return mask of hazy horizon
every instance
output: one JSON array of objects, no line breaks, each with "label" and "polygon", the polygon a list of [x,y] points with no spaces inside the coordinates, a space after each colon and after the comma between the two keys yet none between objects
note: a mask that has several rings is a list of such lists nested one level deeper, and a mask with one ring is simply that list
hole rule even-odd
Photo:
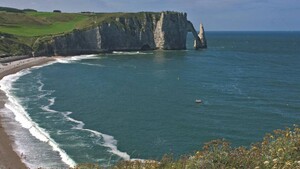
[{"label": "hazy horizon", "polygon": [[42,0],[1,0],[0,6],[17,8],[22,9],[28,8],[35,9],[39,11],[52,11],[56,9],[65,12],[79,12],[83,11],[102,12],[128,12],[151,11],[155,12],[166,11],[171,11],[186,12],[188,15],[188,19],[193,22],[194,26],[198,31],[200,22],[202,22],[207,31],[300,31],[300,22],[298,22],[298,16],[300,16],[300,1],[294,0],[288,0],[284,1],[280,0],[243,0],[243,3],[239,0],[220,0],[216,1],[206,0],[188,0],[184,1],[176,0],[168,0],[162,1],[154,0],[150,0],[134,2],[130,0],[117,0],[113,1],[99,0]]}]

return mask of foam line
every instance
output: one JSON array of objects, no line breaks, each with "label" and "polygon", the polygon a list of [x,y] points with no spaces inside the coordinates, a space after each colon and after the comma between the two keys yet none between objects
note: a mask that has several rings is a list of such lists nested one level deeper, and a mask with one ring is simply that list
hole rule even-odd
[{"label": "foam line", "polygon": [[[117,140],[114,139],[114,137],[106,134],[100,133],[100,132],[89,129],[85,129],[83,128],[85,124],[81,121],[76,120],[68,116],[69,115],[73,112],[64,112],[63,115],[66,119],[72,122],[77,123],[77,126],[72,129],[74,129],[91,132],[92,133],[99,137],[103,138],[104,142],[104,143],[100,145],[108,148],[111,150],[107,150],[110,152],[116,155],[117,155],[125,160],[130,160],[130,156],[125,152],[122,152],[117,149]],[[62,58],[57,58],[56,61],[60,63],[65,63],[65,64],[74,62],[75,61],[86,59],[98,59],[100,58],[96,56],[98,55],[81,55],[79,56],[68,57]],[[50,100],[49,98],[49,105],[40,108],[43,110],[49,112],[55,113],[59,112],[50,108],[54,103],[55,102],[55,98],[51,98]],[[135,52],[133,53],[140,54],[140,52],[139,52]],[[41,90],[42,92],[42,88],[40,88]]]},{"label": "foam line", "polygon": [[55,97],[48,99],[49,103],[49,104],[45,106],[41,106],[40,108],[45,111],[47,112],[56,113],[58,112],[49,108],[51,107],[50,106],[54,105],[55,101]]},{"label": "foam line", "polygon": [[133,55],[148,54],[154,54],[152,53],[148,53],[137,51],[133,52],[119,51],[114,51],[111,53],[118,55]]},{"label": "foam line", "polygon": [[106,66],[99,64],[95,64],[85,63],[81,63],[79,64],[85,65],[99,67],[106,67]]},{"label": "foam line", "polygon": [[73,113],[71,112],[65,112],[67,113],[63,113],[64,117],[68,120],[72,122],[77,123],[77,126],[73,128],[75,129],[85,131],[92,133],[98,137],[104,138],[103,139],[104,143],[100,145],[108,148],[111,150],[107,150],[110,152],[124,159],[125,160],[130,160],[130,156],[125,152],[121,152],[121,151],[117,149],[117,140],[114,139],[114,137],[106,134],[104,134],[94,130],[88,129],[83,128],[85,124],[81,121],[76,120],[68,116],[69,115]]},{"label": "foam line", "polygon": [[[31,119],[26,111],[21,105],[19,100],[11,94],[12,84],[22,76],[26,74],[30,73],[30,69],[24,69],[24,70],[11,75],[5,76],[0,82],[0,89],[3,90],[8,98],[8,100],[5,105],[5,107],[12,111],[14,113],[15,119],[16,121],[20,123],[22,127],[28,129],[30,132],[32,136],[43,142],[47,142],[53,149],[53,150],[58,152],[60,154],[62,161],[71,167],[77,166],[76,165],[76,163],[68,156],[64,150],[60,149],[59,145],[52,139],[51,139],[49,135],[45,130],[41,128]],[[38,67],[39,68],[42,66]]]},{"label": "foam line", "polygon": [[100,58],[96,56],[98,55],[81,55],[77,56],[67,57],[56,58],[56,62],[64,64],[72,63],[76,61],[87,59],[96,59]]}]

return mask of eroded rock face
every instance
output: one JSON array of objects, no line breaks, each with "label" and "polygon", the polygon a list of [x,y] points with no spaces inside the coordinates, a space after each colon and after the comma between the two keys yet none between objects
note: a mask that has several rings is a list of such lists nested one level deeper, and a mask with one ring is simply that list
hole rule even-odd
[{"label": "eroded rock face", "polygon": [[[35,55],[71,55],[84,54],[97,53],[110,51],[153,50],[157,49],[174,50],[186,49],[186,36],[188,31],[196,32],[191,24],[187,19],[186,13],[170,12],[162,12],[161,14],[149,13],[143,13],[143,15],[139,17],[133,17],[123,18],[125,17],[116,18],[112,21],[103,23],[93,28],[85,30],[74,30],[73,32],[63,35],[54,37],[47,41],[39,43],[38,44],[35,51]],[[198,36],[195,36],[196,40],[201,43]]]},{"label": "eroded rock face", "polygon": [[202,22],[200,25],[200,30],[198,35],[200,40],[200,48],[207,48],[207,41],[206,40],[204,28]]},{"label": "eroded rock face", "polygon": [[156,48],[161,49],[165,49],[169,50],[174,49],[186,49],[186,38],[188,30],[187,29],[187,23],[188,25],[187,17],[186,13],[170,13],[166,12],[161,14],[160,20],[157,22],[155,31],[154,32],[154,36],[156,47]]}]

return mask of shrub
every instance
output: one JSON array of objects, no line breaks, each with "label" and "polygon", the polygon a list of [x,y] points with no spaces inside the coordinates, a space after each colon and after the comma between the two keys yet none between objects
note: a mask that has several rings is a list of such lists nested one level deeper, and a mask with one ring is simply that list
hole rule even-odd
[{"label": "shrub", "polygon": [[201,151],[196,151],[193,155],[183,156],[175,161],[172,155],[165,155],[161,161],[122,161],[111,167],[114,169],[124,169],[122,168],[131,169],[184,169],[182,168],[191,169],[202,169],[237,168],[268,169],[275,168],[296,169],[300,169],[300,128],[295,125],[294,128],[287,128],[284,130],[276,130],[271,134],[266,134],[261,142],[253,144],[248,148],[244,147],[231,147],[230,143],[224,140],[214,140],[205,144]]}]

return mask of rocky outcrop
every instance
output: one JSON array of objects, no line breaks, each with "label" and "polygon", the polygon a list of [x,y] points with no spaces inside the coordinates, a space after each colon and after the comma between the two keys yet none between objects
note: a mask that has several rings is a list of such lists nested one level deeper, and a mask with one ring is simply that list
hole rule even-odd
[{"label": "rocky outcrop", "polygon": [[206,40],[204,28],[202,22],[200,25],[200,30],[198,35],[200,40],[200,48],[207,48],[207,41]]},{"label": "rocky outcrop", "polygon": [[198,36],[191,22],[187,20],[187,16],[186,13],[171,12],[164,12],[160,13],[137,13],[136,16],[111,18],[111,20],[103,22],[100,24],[91,28],[83,30],[75,30],[70,33],[53,37],[44,38],[37,41],[34,46],[34,56],[47,55],[70,55],[83,54],[98,53],[112,51],[148,50],[162,49],[167,50],[175,50],[186,49],[186,40],[187,32],[192,32],[198,45],[194,47],[197,49],[203,47],[203,43]]}]

